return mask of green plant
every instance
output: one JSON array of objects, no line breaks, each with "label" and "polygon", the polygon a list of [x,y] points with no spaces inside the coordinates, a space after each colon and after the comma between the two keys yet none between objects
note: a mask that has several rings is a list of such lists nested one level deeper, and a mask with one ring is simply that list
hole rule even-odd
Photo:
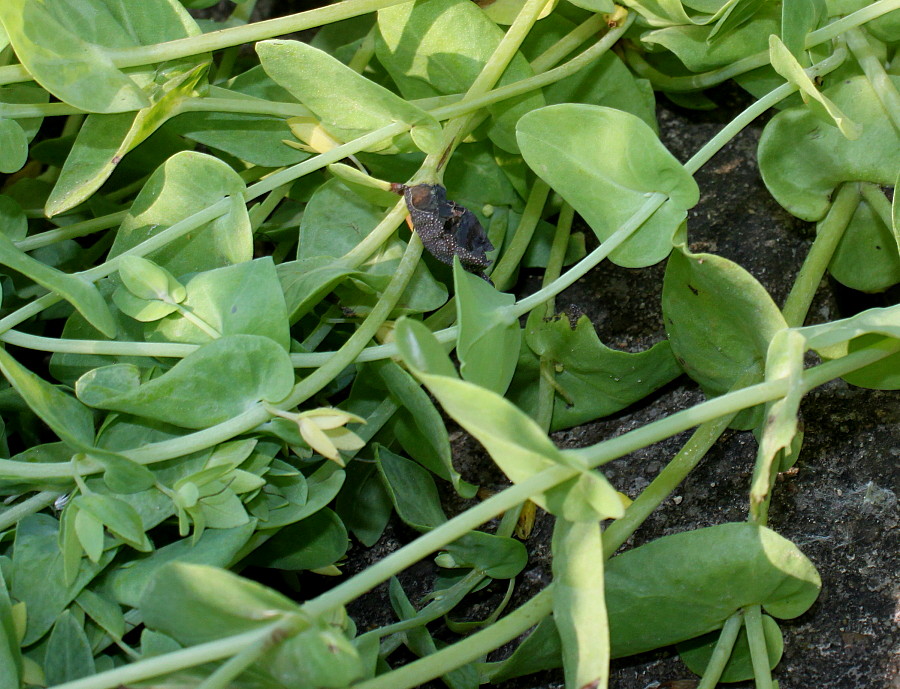
[{"label": "green plant", "polygon": [[[799,400],[811,389],[839,376],[856,385],[896,390],[900,358],[900,307],[873,309],[848,319],[804,327],[808,306],[825,271],[852,287],[877,292],[900,281],[898,211],[882,190],[898,179],[898,77],[885,68],[898,45],[899,0],[827,4],[818,0],[714,3],[502,0],[483,10],[467,0],[352,0],[249,25],[250,2],[237,6],[230,28],[205,33],[176,0],[127,5],[113,0],[6,0],[0,8],[0,172],[9,173],[0,202],[2,429],[0,543],[0,688],[105,689],[147,680],[171,687],[413,687],[438,676],[455,689],[563,665],[568,687],[606,687],[609,659],[677,643],[704,687],[752,677],[766,689],[783,646],[776,621],[802,614],[818,596],[819,574],[797,547],[765,526],[775,476],[797,461]],[[755,117],[773,107],[783,108],[765,128],[759,154],[762,176],[777,200],[799,218],[818,222],[816,239],[783,309],[741,265],[688,249],[687,213],[700,196],[693,174]],[[669,536],[610,558],[730,426],[757,431],[760,448],[749,496],[749,523],[731,523]],[[667,260],[662,306],[669,339],[642,353],[618,352],[602,344],[587,319],[556,318],[555,296],[604,260],[639,269]],[[479,631],[441,648],[427,627],[492,579],[513,581],[528,559],[525,545],[511,536],[527,500],[555,515],[552,585],[504,618],[502,604]],[[698,108],[709,105],[700,91],[728,78],[760,97],[682,166],[656,138],[653,88]],[[393,513],[422,536],[318,596],[297,602],[231,572],[249,566],[336,574],[352,535],[364,545],[376,543]],[[709,400],[614,439],[578,450],[558,450],[547,433],[615,413],[683,373],[701,384]],[[514,485],[447,519],[434,477],[468,499],[476,493],[453,466],[448,430],[428,393],[488,451]],[[654,482],[627,508],[597,467],[694,426],[695,433]],[[397,623],[359,633],[343,606],[388,580]],[[445,240],[490,251],[490,268],[458,251],[451,267],[426,255],[416,229],[436,218],[454,233]],[[442,573],[429,600],[413,606],[394,575],[434,552]],[[449,195],[406,231],[404,185]],[[508,292],[522,267],[544,268],[542,288],[518,300]],[[504,662],[484,663],[484,655],[538,625]],[[590,253],[571,223],[577,211],[601,243]],[[403,643],[420,659],[392,670],[389,657]],[[269,39],[320,26],[311,44]],[[256,40],[257,65],[236,48]],[[476,529],[502,514],[494,534]],[[48,365],[24,350],[52,353]],[[824,362],[804,367],[810,349]]]}]

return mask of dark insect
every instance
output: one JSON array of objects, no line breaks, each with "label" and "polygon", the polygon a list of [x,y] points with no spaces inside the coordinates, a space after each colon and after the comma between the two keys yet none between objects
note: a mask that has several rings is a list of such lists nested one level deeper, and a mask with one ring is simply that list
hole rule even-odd
[{"label": "dark insect", "polygon": [[489,281],[483,270],[491,264],[485,253],[494,249],[478,219],[470,210],[446,198],[446,189],[440,185],[421,184],[413,186],[394,184],[392,190],[403,195],[410,214],[411,226],[420,237],[426,249],[437,259],[445,264],[452,265],[454,256],[458,257],[464,269]]}]

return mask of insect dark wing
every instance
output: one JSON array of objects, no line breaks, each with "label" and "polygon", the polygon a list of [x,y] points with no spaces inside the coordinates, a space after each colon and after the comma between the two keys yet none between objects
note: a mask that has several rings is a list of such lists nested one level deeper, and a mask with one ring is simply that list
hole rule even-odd
[{"label": "insect dark wing", "polygon": [[472,252],[479,252],[483,253],[494,249],[483,228],[475,215],[467,209],[462,208],[464,212],[459,217],[456,227],[456,239],[457,245],[466,249]]},{"label": "insect dark wing", "polygon": [[452,264],[455,255],[466,270],[484,277],[483,269],[491,264],[485,253],[494,249],[477,217],[468,208],[446,199],[446,189],[440,185],[421,184],[409,187],[397,185],[397,190],[402,190],[414,229],[420,237],[426,249],[436,258],[445,264]]}]

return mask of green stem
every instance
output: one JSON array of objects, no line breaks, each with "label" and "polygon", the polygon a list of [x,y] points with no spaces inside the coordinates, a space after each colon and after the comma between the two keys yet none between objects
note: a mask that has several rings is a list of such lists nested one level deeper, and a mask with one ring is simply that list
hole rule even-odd
[{"label": "green stem", "polygon": [[[550,285],[560,276],[564,264],[574,217],[574,208],[565,202],[560,210],[556,229],[549,254],[545,271],[542,280],[542,288]],[[545,303],[545,318],[551,318],[555,312],[555,297],[549,297]]]},{"label": "green stem", "polygon": [[264,637],[258,639],[249,644],[238,653],[230,658],[196,686],[196,689],[226,689],[234,679],[276,645],[285,639],[280,629],[278,633],[273,632]]},{"label": "green stem", "polygon": [[607,27],[607,18],[601,14],[594,14],[556,42],[532,61],[530,64],[535,74],[547,71],[605,27]]},{"label": "green stem", "polygon": [[298,103],[268,101],[256,98],[232,98],[211,96],[213,97],[184,98],[177,106],[177,111],[172,116],[189,112],[219,112],[245,114],[268,115],[285,118],[300,116],[313,116],[312,111]]},{"label": "green stem", "polygon": [[128,211],[121,211],[96,218],[59,227],[55,229],[32,235],[16,242],[15,245],[22,251],[29,251],[50,245],[54,243],[87,235],[114,227],[120,224],[128,214]]},{"label": "green stem", "polygon": [[879,0],[857,11],[807,35],[804,47],[808,49],[829,41],[855,27],[860,26],[870,21],[900,8],[900,0]]},{"label": "green stem", "polygon": [[363,39],[348,64],[349,67],[358,73],[362,74],[368,65],[375,53],[376,43],[376,38],[378,35],[378,28],[377,23],[372,26]]},{"label": "green stem", "polygon": [[[549,0],[526,0],[513,23],[506,32],[485,65],[470,86],[459,106],[463,105],[491,90],[506,69]],[[453,151],[474,124],[474,113],[470,110],[454,117],[444,128],[444,145],[441,154],[435,157],[429,156],[423,166],[425,175],[432,175],[440,181],[445,167]]]},{"label": "green stem", "polygon": [[608,558],[619,548],[662,503],[700,462],[726,429],[733,418],[735,414],[728,414],[701,424],[681,449],[626,510],[623,517],[614,521],[603,534],[604,555]]},{"label": "green stem", "polygon": [[687,76],[673,76],[665,74],[657,70],[644,59],[638,51],[631,47],[626,47],[624,51],[625,60],[637,75],[650,81],[656,90],[673,93],[687,92],[707,89],[724,82],[739,75],[768,64],[769,60],[768,50],[738,60],[726,66],[706,72]]},{"label": "green stem", "polygon": [[[651,81],[659,90],[673,92],[682,92],[705,89],[746,72],[769,64],[769,52],[764,51],[742,58],[731,64],[715,70],[695,75],[675,77],[661,73],[650,65],[633,49],[626,49],[625,56],[627,62],[637,74]],[[900,0],[880,0],[822,28],[808,34],[805,41],[805,48],[809,49],[827,42],[841,34],[885,14],[900,8]]]},{"label": "green stem", "polygon": [[196,350],[200,345],[162,342],[139,342],[71,339],[46,337],[13,330],[0,334],[0,341],[21,347],[38,351],[93,355],[165,357],[170,358],[183,358]]},{"label": "green stem", "polygon": [[29,515],[37,512],[54,503],[63,493],[59,491],[42,491],[0,512],[0,533],[13,526],[20,520]]},{"label": "green stem", "polygon": [[301,351],[306,352],[311,352],[315,351],[327,335],[333,330],[336,320],[340,314],[339,307],[335,304],[331,304],[327,309],[311,332],[300,344]]},{"label": "green stem", "polygon": [[40,297],[13,312],[0,320],[0,335],[28,319],[39,314],[45,309],[57,303],[62,299],[55,294],[51,293]]},{"label": "green stem", "polygon": [[886,227],[891,228],[894,223],[892,216],[892,210],[891,203],[878,185],[867,182],[862,182],[859,186],[859,190],[863,199],[870,205],[872,209]]},{"label": "green stem", "polygon": [[516,578],[507,579],[507,589],[503,597],[497,607],[493,610],[483,619],[472,619],[463,621],[455,620],[451,620],[448,616],[445,621],[448,628],[455,633],[460,634],[467,634],[486,627],[495,623],[501,616],[509,604],[515,591]]},{"label": "green stem", "polygon": [[231,15],[231,19],[245,22],[249,22],[252,14],[256,6],[257,2],[256,0],[246,0],[241,4],[236,5]]},{"label": "green stem", "polygon": [[116,66],[122,68],[131,67],[168,61],[261,40],[318,27],[372,12],[399,4],[406,0],[346,0],[335,4],[287,16],[220,30],[194,37],[179,39],[157,44],[109,51]]},{"label": "green stem", "polygon": [[[369,346],[360,353],[354,362],[361,363],[380,360],[400,355],[396,343]],[[293,365],[297,368],[314,368],[320,366],[332,356],[335,352],[313,352],[311,353],[295,353],[290,355]],[[458,329],[456,325],[433,333],[440,343],[446,344],[456,340]]]},{"label": "green stem", "polygon": [[81,127],[86,116],[86,113],[70,113],[67,117],[62,129],[61,136],[63,137],[76,136]]},{"label": "green stem", "polygon": [[696,689],[715,689],[731,655],[742,624],[742,611],[738,611],[729,617],[723,626],[712,655],[705,669],[701,680]]},{"label": "green stem", "polygon": [[271,191],[262,202],[250,209],[249,216],[252,229],[254,233],[265,221],[275,209],[278,205],[288,194],[291,188],[292,184],[286,184]]},{"label": "green stem", "polygon": [[845,183],[840,188],[825,218],[818,224],[815,238],[782,309],[784,317],[789,327],[802,327],[811,303],[836,249],[860,201],[859,185],[852,183]]},{"label": "green stem", "polygon": [[395,232],[398,226],[402,223],[408,212],[405,201],[401,198],[388,212],[375,228],[354,247],[339,260],[357,268],[382,246],[387,239]]},{"label": "green stem", "polygon": [[210,84],[225,84],[232,76],[235,63],[240,52],[239,48],[235,47],[223,49],[219,59],[218,65],[214,65],[214,70],[210,76]]},{"label": "green stem", "polygon": [[497,83],[517,52],[549,0],[526,0],[511,26],[507,30],[485,66],[472,83],[466,94],[466,99],[482,95],[488,91]]},{"label": "green stem", "polygon": [[521,218],[509,245],[496,265],[490,276],[497,289],[501,291],[509,288],[511,279],[521,260],[527,250],[539,222],[550,191],[549,185],[537,177],[534,182]]},{"label": "green stem", "polygon": [[212,339],[218,339],[223,335],[217,329],[195,314],[189,308],[179,304],[173,304],[176,308],[178,313],[189,322],[200,330],[205,334]]},{"label": "green stem", "polygon": [[[555,379],[554,363],[543,355],[540,360],[540,376],[538,382],[538,400],[535,420],[546,433],[551,429],[556,393],[560,394],[568,403],[572,402]],[[559,277],[564,261],[574,215],[574,210],[571,205],[564,203],[560,211],[556,229],[542,280],[542,286],[547,286]],[[544,318],[551,318],[555,313],[555,297],[550,297],[545,303]]]},{"label": "green stem", "polygon": [[643,205],[617,230],[611,235],[596,249],[589,254],[572,268],[550,284],[516,303],[513,307],[516,317],[524,315],[547,300],[554,297],[573,284],[603,260],[630,237],[647,220],[660,208],[667,198],[665,194],[656,192],[648,195]]},{"label": "green stem", "polygon": [[762,620],[761,606],[753,605],[745,609],[744,620],[756,685],[756,689],[773,689],[773,685]]},{"label": "green stem", "polygon": [[[687,161],[684,166],[687,171],[693,175],[726,144],[755,119],[779,102],[797,90],[796,86],[790,83],[786,83],[770,92],[747,108],[730,122]],[[844,60],[846,56],[846,49],[840,48],[832,55],[806,70],[811,79],[825,74],[837,68]]]},{"label": "green stem", "polygon": [[[575,476],[579,470],[560,465],[542,471],[490,497],[372,565],[364,571],[305,604],[304,609],[315,616],[354,600],[392,576],[514,506]],[[789,391],[789,378],[779,378],[728,393],[591,447],[566,451],[578,465],[594,468],[705,422],[782,397]],[[900,341],[884,337],[879,343],[809,369],[803,373],[802,388],[808,390],[900,351]]]},{"label": "green stem", "polygon": [[[279,172],[272,174],[248,188],[244,195],[245,200],[249,201],[314,171],[320,169],[410,129],[410,125],[402,122],[396,122],[379,129],[287,168]],[[356,0],[344,0],[351,3]]]},{"label": "green stem", "polygon": [[613,46],[635,20],[635,13],[630,13],[623,23],[610,31],[593,46],[561,66],[536,75],[492,90],[484,94],[433,110],[431,114],[440,120],[454,117],[483,108],[496,102],[521,95],[553,83],[576,73],[600,57]]},{"label": "green stem", "polygon": [[389,284],[366,319],[335,354],[325,363],[308,376],[295,385],[293,391],[279,407],[288,409],[301,403],[323,388],[348,366],[352,364],[388,317],[405,290],[416,268],[423,247],[418,235],[413,234],[401,260]]},{"label": "green stem", "polygon": [[548,587],[534,597],[527,603],[492,625],[437,652],[426,656],[393,671],[353,685],[353,689],[406,689],[419,686],[456,668],[478,659],[488,651],[497,648],[521,635],[551,612],[552,608],[552,589]]},{"label": "green stem", "polygon": [[[257,404],[229,420],[202,430],[183,436],[145,445],[141,447],[121,452],[122,455],[140,464],[150,464],[175,458],[210,448],[244,433],[250,432],[271,417],[262,404]],[[90,472],[95,473],[102,468]]]},{"label": "green stem", "polygon": [[104,196],[107,201],[116,202],[121,202],[135,194],[143,188],[149,178],[149,175],[139,178],[120,188],[105,194]]},{"label": "green stem", "polygon": [[399,633],[422,626],[439,618],[448,613],[473,589],[485,578],[484,573],[474,569],[468,572],[459,582],[455,583],[451,589],[443,591],[440,599],[433,601],[420,610],[414,617],[379,628],[371,632],[381,637],[385,637],[395,633]]},{"label": "green stem", "polygon": [[262,639],[270,639],[273,635],[297,633],[298,622],[293,619],[279,621],[261,628],[139,661],[90,676],[56,685],[53,689],[112,689],[179,671],[239,654],[247,647],[255,644]]},{"label": "green stem", "polygon": [[900,133],[900,94],[873,49],[862,29],[858,28],[851,28],[844,35],[847,45],[866,75],[884,109],[885,113],[898,133]]}]

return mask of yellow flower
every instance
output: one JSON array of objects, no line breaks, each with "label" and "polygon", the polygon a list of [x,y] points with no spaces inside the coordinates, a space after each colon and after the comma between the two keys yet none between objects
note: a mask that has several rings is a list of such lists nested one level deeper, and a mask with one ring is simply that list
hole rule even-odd
[{"label": "yellow flower", "polygon": [[295,419],[302,437],[307,444],[316,452],[344,467],[344,462],[338,451],[355,451],[360,449],[366,444],[358,435],[344,427],[348,423],[365,423],[365,419],[336,408],[320,408],[295,415]]}]

